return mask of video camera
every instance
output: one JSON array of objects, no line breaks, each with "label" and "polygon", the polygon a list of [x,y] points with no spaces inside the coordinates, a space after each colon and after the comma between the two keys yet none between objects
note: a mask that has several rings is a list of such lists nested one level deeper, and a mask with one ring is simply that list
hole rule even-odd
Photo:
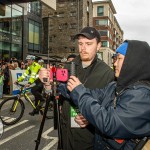
[{"label": "video camera", "polygon": [[[50,70],[50,80],[55,81],[53,80],[57,81],[62,82],[67,82],[70,75],[77,75],[75,74],[76,70],[75,62],[67,62],[69,63],[65,63],[65,68],[58,68],[56,64],[53,64],[53,65]],[[43,81],[46,82],[47,82],[47,78],[44,78]]]}]

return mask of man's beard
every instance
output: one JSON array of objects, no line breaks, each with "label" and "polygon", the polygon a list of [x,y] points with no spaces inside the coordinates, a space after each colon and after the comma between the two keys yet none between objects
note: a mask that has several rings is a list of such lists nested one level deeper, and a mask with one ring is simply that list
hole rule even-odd
[{"label": "man's beard", "polygon": [[[82,61],[90,61],[90,59],[88,55],[86,56],[82,56],[83,54],[80,54],[80,57]],[[85,55],[86,54],[84,54],[84,55]]]},{"label": "man's beard", "polygon": [[81,60],[84,61],[90,61],[90,59],[88,58],[82,58],[81,56]]}]

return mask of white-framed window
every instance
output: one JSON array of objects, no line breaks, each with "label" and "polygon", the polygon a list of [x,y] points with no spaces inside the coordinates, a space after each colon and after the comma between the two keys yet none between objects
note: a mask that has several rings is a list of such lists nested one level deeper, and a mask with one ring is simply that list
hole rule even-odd
[{"label": "white-framed window", "polygon": [[102,20],[96,20],[96,25],[108,25],[108,20],[104,19],[100,19]]},{"label": "white-framed window", "polygon": [[97,16],[103,16],[104,14],[104,6],[97,6]]}]

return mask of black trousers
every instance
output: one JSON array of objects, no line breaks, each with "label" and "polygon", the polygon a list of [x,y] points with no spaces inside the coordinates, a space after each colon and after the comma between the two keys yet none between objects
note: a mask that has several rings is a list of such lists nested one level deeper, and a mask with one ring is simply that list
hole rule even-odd
[{"label": "black trousers", "polygon": [[35,106],[39,105],[38,104],[39,99],[40,101],[44,101],[42,94],[43,87],[43,83],[39,80],[41,79],[37,79],[35,82],[36,85],[32,87],[31,92],[34,96],[35,98]]}]

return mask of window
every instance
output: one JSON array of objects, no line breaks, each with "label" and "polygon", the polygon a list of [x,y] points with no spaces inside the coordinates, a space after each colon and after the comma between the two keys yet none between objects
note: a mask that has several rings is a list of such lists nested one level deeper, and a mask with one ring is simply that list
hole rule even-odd
[{"label": "window", "polygon": [[37,22],[30,20],[29,21],[29,41],[28,39],[29,45],[28,43],[29,47],[27,47],[31,50],[40,50],[40,24]]},{"label": "window", "polygon": [[102,47],[108,47],[107,42],[108,41],[102,41]]},{"label": "window", "polygon": [[96,20],[96,25],[108,25],[108,20],[104,19],[100,20]]},{"label": "window", "polygon": [[104,6],[98,6],[97,9],[97,16],[103,16],[104,14]]},{"label": "window", "polygon": [[64,12],[59,12],[59,15],[57,15],[61,18],[65,17],[64,16]]},{"label": "window", "polygon": [[28,6],[27,11],[31,13],[33,13],[37,15],[40,15],[41,11],[41,9],[40,2],[30,2],[29,4],[28,2]]},{"label": "window", "polygon": [[103,30],[101,31],[100,32],[101,36],[107,36],[107,32],[108,34],[107,30]]},{"label": "window", "polygon": [[70,26],[71,29],[76,29],[77,28],[77,24],[75,23],[71,23]]},{"label": "window", "polygon": [[70,12],[70,16],[73,17],[75,17],[77,15],[75,10],[74,12]]}]

